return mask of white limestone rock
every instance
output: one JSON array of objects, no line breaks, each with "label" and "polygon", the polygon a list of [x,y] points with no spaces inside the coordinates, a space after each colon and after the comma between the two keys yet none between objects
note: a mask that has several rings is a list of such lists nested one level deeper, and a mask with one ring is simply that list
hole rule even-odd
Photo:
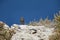
[{"label": "white limestone rock", "polygon": [[[18,27],[17,26],[15,26],[16,29],[13,30],[18,30],[16,31],[16,34],[14,34],[11,39],[11,40],[42,40],[43,39],[43,40],[49,40],[49,35],[52,35],[52,32],[53,32],[54,28],[49,28],[44,26],[28,26],[28,25],[18,25]],[[36,33],[33,34],[33,32],[35,32],[36,29]],[[19,27],[21,27],[19,28]],[[17,28],[16,27],[17,27]]]}]

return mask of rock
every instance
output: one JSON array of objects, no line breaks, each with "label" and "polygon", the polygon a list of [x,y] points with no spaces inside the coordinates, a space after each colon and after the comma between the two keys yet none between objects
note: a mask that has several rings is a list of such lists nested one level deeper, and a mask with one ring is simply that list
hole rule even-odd
[{"label": "rock", "polygon": [[[49,40],[49,35],[51,35],[52,34],[53,28],[44,27],[44,26],[28,26],[28,25],[19,25],[20,29],[19,28],[15,30],[18,30],[16,33],[16,34],[13,34],[12,38],[11,38],[11,40]],[[19,30],[18,29],[19,29]]]}]

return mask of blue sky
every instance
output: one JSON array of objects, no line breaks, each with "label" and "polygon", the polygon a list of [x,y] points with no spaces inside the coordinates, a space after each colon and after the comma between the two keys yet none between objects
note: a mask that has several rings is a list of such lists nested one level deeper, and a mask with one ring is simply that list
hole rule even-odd
[{"label": "blue sky", "polygon": [[20,24],[20,20],[19,22],[21,16],[25,18],[25,22],[28,23],[30,21],[35,20],[33,19],[39,20],[40,18],[44,18],[43,19],[47,17],[48,15],[49,19],[53,19],[53,14],[54,14],[60,10],[60,0],[0,0],[0,21],[3,21],[9,25],[11,25],[15,23],[18,24]]}]

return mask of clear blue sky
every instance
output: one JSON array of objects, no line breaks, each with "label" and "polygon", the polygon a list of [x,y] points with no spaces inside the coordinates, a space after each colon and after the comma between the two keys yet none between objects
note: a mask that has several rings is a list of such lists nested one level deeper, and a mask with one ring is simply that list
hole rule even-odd
[{"label": "clear blue sky", "polygon": [[39,20],[42,16],[42,18],[46,18],[48,15],[49,19],[52,19],[53,18],[53,14],[57,12],[59,9],[60,11],[60,0],[0,0],[0,20],[5,22],[9,25],[11,25],[15,23],[19,24],[20,23],[19,20],[21,16],[25,18],[25,22],[28,23],[30,21],[35,20],[33,19]]}]

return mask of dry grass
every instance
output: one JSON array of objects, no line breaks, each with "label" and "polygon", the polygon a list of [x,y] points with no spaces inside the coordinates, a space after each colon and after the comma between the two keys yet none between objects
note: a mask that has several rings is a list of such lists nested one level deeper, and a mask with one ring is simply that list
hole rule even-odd
[{"label": "dry grass", "polygon": [[60,40],[60,31],[56,30],[53,34],[53,36],[52,34],[49,38],[49,40]]}]

